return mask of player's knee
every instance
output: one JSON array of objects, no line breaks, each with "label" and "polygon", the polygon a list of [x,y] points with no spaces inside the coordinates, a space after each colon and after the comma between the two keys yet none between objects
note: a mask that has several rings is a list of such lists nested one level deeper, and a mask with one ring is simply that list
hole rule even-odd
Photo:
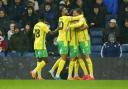
[{"label": "player's knee", "polygon": [[70,62],[71,61],[76,61],[76,58],[71,58]]},{"label": "player's knee", "polygon": [[43,61],[47,64],[48,63],[47,58],[38,58],[38,60],[36,61],[41,62]]},{"label": "player's knee", "polygon": [[65,62],[67,57],[66,55],[61,55],[61,57]]},{"label": "player's knee", "polygon": [[44,59],[41,58],[38,58],[37,61],[40,62]]}]

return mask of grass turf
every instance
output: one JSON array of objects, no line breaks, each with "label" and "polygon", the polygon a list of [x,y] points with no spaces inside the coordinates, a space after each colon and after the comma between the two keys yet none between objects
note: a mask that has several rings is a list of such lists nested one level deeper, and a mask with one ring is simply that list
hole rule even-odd
[{"label": "grass turf", "polygon": [[52,81],[48,80],[44,81],[28,80],[0,80],[0,89],[128,89],[128,81],[118,80],[119,81],[115,80],[117,81],[111,80],[107,80],[91,81],[63,81],[65,80],[60,81],[50,80]]}]

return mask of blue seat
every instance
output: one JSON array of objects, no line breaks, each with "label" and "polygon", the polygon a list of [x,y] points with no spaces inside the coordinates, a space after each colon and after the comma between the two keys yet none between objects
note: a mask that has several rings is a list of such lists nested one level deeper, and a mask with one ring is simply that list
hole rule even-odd
[{"label": "blue seat", "polygon": [[103,43],[102,38],[100,37],[96,37],[92,38],[91,44],[94,45],[102,45]]},{"label": "blue seat", "polygon": [[128,44],[123,44],[122,47],[122,52],[124,53],[128,53]]},{"label": "blue seat", "polygon": [[93,52],[95,53],[91,53],[91,57],[95,57],[93,58],[97,57],[101,57],[101,54],[98,52]]},{"label": "blue seat", "polygon": [[98,52],[99,54],[101,51],[102,45],[92,45],[91,47],[92,53]]},{"label": "blue seat", "polygon": [[17,57],[21,56],[21,53],[19,52],[9,52],[7,55],[7,57]]},{"label": "blue seat", "polygon": [[128,53],[124,53],[123,52],[122,57],[128,57]]},{"label": "blue seat", "polygon": [[6,55],[2,52],[0,52],[0,57],[4,57]]},{"label": "blue seat", "polygon": [[92,29],[90,31],[92,38],[95,37],[103,37],[103,33],[102,30],[98,30]]},{"label": "blue seat", "polygon": [[34,57],[34,53],[32,52],[27,52],[22,55],[25,57]]}]

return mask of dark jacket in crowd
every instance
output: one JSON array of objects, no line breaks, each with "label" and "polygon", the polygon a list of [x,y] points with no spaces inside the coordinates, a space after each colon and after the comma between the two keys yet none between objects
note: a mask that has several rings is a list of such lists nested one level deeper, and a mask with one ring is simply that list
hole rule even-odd
[{"label": "dark jacket in crowd", "polygon": [[[104,28],[105,26],[105,14],[99,11],[99,13],[97,14],[93,12],[89,15],[89,24],[91,27],[95,27],[96,28],[100,27]],[[92,26],[91,23],[92,23],[96,24]]]},{"label": "dark jacket in crowd", "polygon": [[9,44],[10,48],[9,46],[10,51],[17,51],[22,52],[30,50],[29,49],[29,41],[27,36],[20,32],[19,33],[15,33],[14,36],[13,34],[10,40],[10,46]]},{"label": "dark jacket in crowd", "polygon": [[10,20],[9,19],[6,15],[5,17],[1,18],[0,19],[0,30],[2,31],[3,35],[3,36],[7,36],[7,34],[9,27]]},{"label": "dark jacket in crowd", "polygon": [[14,4],[13,5],[9,7],[9,15],[11,20],[14,20],[18,23],[20,23],[21,18],[25,10],[25,7],[22,3],[18,5]]},{"label": "dark jacket in crowd", "polygon": [[34,38],[32,32],[32,30],[28,32],[24,31],[21,33],[25,35],[25,36],[28,40],[27,44],[28,48],[27,46],[28,50],[29,51],[33,51],[34,49],[33,50],[34,46],[33,43],[34,45]]},{"label": "dark jacket in crowd", "polygon": [[28,24],[30,24],[31,28],[33,28],[35,24],[36,24],[38,20],[37,16],[34,12],[34,9],[32,9],[33,11],[31,16],[29,16],[27,10],[26,11],[22,17],[22,21],[23,25]]},{"label": "dark jacket in crowd", "polygon": [[121,36],[120,41],[122,44],[128,44],[128,28],[124,27],[121,29],[120,36]]},{"label": "dark jacket in crowd", "polygon": [[105,29],[103,31],[103,42],[107,42],[108,41],[108,37],[110,34],[114,34],[116,37],[116,39],[119,43],[120,39],[120,31],[118,26],[114,27],[116,28],[111,28],[107,25]]},{"label": "dark jacket in crowd", "polygon": [[111,43],[113,42],[108,42],[104,43],[104,45],[102,47],[101,52],[101,56],[102,58],[107,57],[121,57],[122,55],[122,50],[121,45],[117,42]]}]

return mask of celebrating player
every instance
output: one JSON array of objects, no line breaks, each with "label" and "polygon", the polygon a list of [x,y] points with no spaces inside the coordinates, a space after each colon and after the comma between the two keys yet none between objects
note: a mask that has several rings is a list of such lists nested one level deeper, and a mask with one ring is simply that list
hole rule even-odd
[{"label": "celebrating player", "polygon": [[[68,24],[69,26],[70,21],[74,20],[78,20],[80,17],[81,16],[75,17],[68,16],[68,11],[66,7],[63,7],[60,12],[61,12],[61,17],[59,19],[59,24],[58,28],[59,32],[59,35],[57,39],[59,51],[59,53],[61,56],[56,62],[50,71],[49,71],[53,78],[57,80],[58,80],[62,79],[60,78],[60,74],[64,67],[68,53],[68,43],[70,39],[70,31],[67,30]],[[55,76],[54,75],[54,71],[57,69],[57,72]],[[56,68],[58,67],[58,69]]]},{"label": "celebrating player", "polygon": [[46,57],[47,59],[48,55],[45,42],[46,42],[45,38],[46,40],[46,34],[51,33],[51,31],[49,29],[48,25],[46,24],[41,20],[39,20],[39,22],[34,26],[33,33],[35,35],[35,39],[34,44],[35,55],[37,59],[37,64],[36,68],[32,71],[31,72],[32,78],[36,79],[41,80],[43,79],[41,75],[41,72],[45,65],[46,65],[46,60],[47,62]]},{"label": "celebrating player", "polygon": [[[82,69],[85,69],[84,71],[84,75],[82,79],[85,80],[93,80],[94,79],[93,70],[93,66],[90,56],[89,56],[91,52],[90,41],[90,39],[87,28],[88,28],[88,26],[84,17],[84,16],[81,18],[80,19],[77,23],[73,24],[70,25],[70,28],[78,28],[84,25],[85,27],[86,25],[86,29],[82,30],[77,30],[78,37],[78,41],[80,53],[82,53],[85,57],[88,67],[89,71],[89,76],[86,70],[85,68],[86,68],[84,64],[83,63],[83,60],[81,56],[79,54],[78,61],[80,63],[82,63],[81,65]],[[75,16],[81,15],[82,13],[81,9],[75,9],[73,12]],[[75,77],[79,76],[78,75],[78,69],[77,71],[78,67],[75,72],[76,73]],[[76,65],[77,67],[77,64]]]}]

